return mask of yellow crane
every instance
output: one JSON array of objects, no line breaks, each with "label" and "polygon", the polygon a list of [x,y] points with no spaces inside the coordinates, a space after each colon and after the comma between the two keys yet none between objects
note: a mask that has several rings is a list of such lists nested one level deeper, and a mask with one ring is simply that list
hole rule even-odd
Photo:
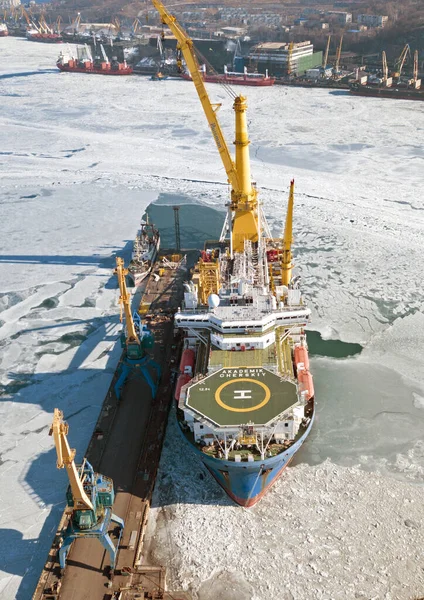
[{"label": "yellow crane", "polygon": [[283,242],[282,263],[282,284],[287,286],[290,284],[293,265],[292,264],[292,255],[291,248],[293,240],[293,218],[294,196],[294,180],[292,180],[290,184],[289,200],[286,218]]},{"label": "yellow crane", "polygon": [[226,172],[231,189],[231,201],[230,208],[233,216],[231,226],[231,252],[243,252],[245,239],[256,243],[261,235],[258,210],[257,191],[251,180],[249,152],[249,143],[246,114],[247,108],[247,102],[245,96],[235,96],[233,108],[235,112],[235,162],[230,153],[217,118],[217,114],[220,104],[212,104],[206,91],[203,79],[199,70],[199,65],[194,50],[192,41],[178,23],[175,17],[169,13],[160,0],[152,0],[153,6],[158,10],[163,24],[167,25],[177,39],[178,48],[182,53],[199,97]]},{"label": "yellow crane", "polygon": [[330,45],[331,35],[328,35],[325,53],[324,53],[322,62],[321,75],[323,77],[325,77],[325,73],[327,65]]},{"label": "yellow crane", "polygon": [[[115,567],[117,550],[124,526],[124,521],[112,513],[112,508],[114,500],[113,480],[99,473],[95,473],[90,463],[85,458],[81,465],[75,465],[75,459],[76,450],[70,448],[67,437],[69,430],[69,426],[64,420],[63,412],[55,407],[52,425],[49,433],[53,438],[56,449],[58,469],[66,468],[69,480],[69,487],[67,493],[67,505],[72,511],[71,520],[62,535],[63,541],[59,551],[59,559],[61,570],[65,570],[66,558],[73,540],[80,538],[97,538],[109,553],[111,569]],[[120,531],[118,541],[115,547],[108,533],[111,522],[115,522],[119,527]]]},{"label": "yellow crane", "polygon": [[294,43],[292,40],[289,45],[287,59],[287,75],[291,75],[292,73],[292,57],[293,53]]},{"label": "yellow crane", "polygon": [[387,59],[385,51],[383,51],[382,54],[382,61],[383,83],[386,84],[388,79],[388,70]]},{"label": "yellow crane", "polygon": [[415,50],[414,55],[413,70],[413,74],[412,85],[415,89],[419,89],[421,86],[421,81],[418,77],[418,64],[419,66],[418,57],[418,50]]},{"label": "yellow crane", "polygon": [[410,49],[409,44],[406,44],[401,53],[398,59],[396,60],[395,65],[395,70],[392,74],[392,76],[398,79],[400,78],[402,71],[404,65],[406,60],[410,53]]},{"label": "yellow crane", "polygon": [[333,69],[333,78],[337,77],[340,71],[340,63],[342,47],[343,38],[343,34],[342,33],[339,44],[337,48],[336,55],[335,63]]},{"label": "yellow crane", "polygon": [[119,375],[115,387],[116,394],[119,400],[121,395],[121,391],[124,384],[130,373],[140,373],[143,378],[147,381],[152,393],[152,397],[155,397],[157,390],[157,384],[153,379],[149,371],[149,366],[155,370],[157,379],[159,379],[161,370],[159,365],[151,359],[145,350],[152,347],[154,343],[154,339],[147,326],[142,323],[140,316],[137,312],[131,313],[131,297],[126,285],[125,277],[129,272],[124,266],[124,262],[122,258],[116,256],[116,266],[115,273],[117,276],[120,293],[119,302],[121,309],[120,320],[123,321],[123,315],[125,315],[125,327],[121,336],[121,344],[125,351],[124,357],[119,366]]}]

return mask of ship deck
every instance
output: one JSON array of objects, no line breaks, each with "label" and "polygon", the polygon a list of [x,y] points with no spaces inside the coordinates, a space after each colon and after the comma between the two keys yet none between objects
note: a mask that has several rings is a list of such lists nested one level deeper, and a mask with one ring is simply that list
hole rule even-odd
[{"label": "ship deck", "polygon": [[157,283],[151,278],[145,282],[144,302],[150,303],[151,327],[155,337],[154,358],[162,367],[162,375],[156,398],[152,403],[149,387],[145,381],[139,377],[129,379],[124,387],[122,400],[118,403],[113,388],[116,378],[116,374],[107,395],[90,443],[85,455],[96,471],[113,478],[116,495],[113,512],[124,519],[125,527],[118,551],[117,567],[110,580],[108,576],[108,557],[99,541],[90,539],[79,539],[74,541],[69,554],[64,574],[61,578],[58,560],[58,546],[62,531],[66,527],[69,517],[67,510],[63,515],[45,566],[32,600],[76,600],[102,600],[116,598],[131,600],[145,594],[170,600],[174,598],[188,600],[189,595],[180,591],[169,593],[164,591],[165,571],[163,566],[146,564],[143,554],[145,529],[165,431],[168,411],[172,399],[171,370],[177,359],[178,349],[173,343],[173,313],[181,300],[183,282],[185,275],[182,271],[171,271],[167,270]]},{"label": "ship deck", "polygon": [[[185,406],[199,418],[208,420],[215,427],[236,426],[246,424],[258,426],[268,424],[290,408],[298,403],[297,389],[295,383],[284,379],[261,366],[249,366],[244,365],[219,369],[212,374],[196,383],[188,389]],[[252,352],[234,352],[244,358],[245,364],[247,358]]]}]

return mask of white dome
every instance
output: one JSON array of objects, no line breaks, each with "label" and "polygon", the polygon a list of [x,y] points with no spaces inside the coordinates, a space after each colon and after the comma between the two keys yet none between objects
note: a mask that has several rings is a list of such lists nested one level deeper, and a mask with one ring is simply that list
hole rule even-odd
[{"label": "white dome", "polygon": [[218,307],[220,303],[220,299],[218,295],[214,294],[210,294],[208,298],[208,304],[209,308],[213,309]]}]

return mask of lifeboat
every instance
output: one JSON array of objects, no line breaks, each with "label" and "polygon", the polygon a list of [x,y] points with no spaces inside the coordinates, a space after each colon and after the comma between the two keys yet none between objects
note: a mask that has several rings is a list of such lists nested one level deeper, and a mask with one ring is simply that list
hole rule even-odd
[{"label": "lifeboat", "polygon": [[182,387],[188,383],[192,377],[188,374],[181,374],[178,378],[176,387],[175,392],[175,399],[178,403],[179,401]]},{"label": "lifeboat", "polygon": [[191,378],[194,372],[195,358],[195,352],[191,349],[185,349],[182,354],[180,365],[180,370],[181,374],[189,374]]},{"label": "lifeboat", "polygon": [[310,372],[305,370],[301,370],[298,374],[298,380],[299,388],[300,392],[307,392],[307,399],[309,400],[314,397],[314,389],[313,380],[312,376]]},{"label": "lifeboat", "polygon": [[307,348],[304,346],[299,345],[294,347],[294,362],[298,371],[304,370],[309,371],[309,358]]}]

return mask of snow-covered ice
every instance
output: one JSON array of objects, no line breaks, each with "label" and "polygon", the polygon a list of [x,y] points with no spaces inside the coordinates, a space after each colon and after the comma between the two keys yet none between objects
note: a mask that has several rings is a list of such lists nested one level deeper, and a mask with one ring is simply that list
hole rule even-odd
[{"label": "snow-covered ice", "polygon": [[[366,345],[361,355],[343,360],[317,358],[313,362],[318,400],[318,416],[313,434],[296,457],[296,463],[257,506],[248,512],[233,506],[190,454],[180,451],[173,426],[168,433],[156,503],[157,539],[166,534],[167,543],[151,550],[159,557],[166,547],[185,550],[171,561],[170,579],[208,600],[214,590],[220,599],[280,597],[293,599],[370,597],[403,600],[424,592],[420,495],[424,473],[424,390],[422,266],[424,235],[424,202],[422,194],[424,112],[420,103],[351,97],[344,92],[277,87],[248,90],[252,170],[272,229],[281,231],[290,179],[296,177],[295,256],[313,312],[313,326],[325,336]],[[143,77],[111,78],[59,73],[54,67],[58,47],[31,43],[23,39],[0,38],[0,209],[0,349],[1,420],[0,433],[0,598],[29,599],[64,504],[65,474],[56,470],[51,440],[47,435],[54,406],[63,409],[71,427],[71,444],[84,453],[119,354],[117,297],[112,272],[115,254],[127,256],[144,207],[165,193],[223,207],[228,197],[226,178],[193,87],[185,81],[152,82]],[[231,101],[219,87],[209,86],[214,101],[224,103],[218,114],[228,141],[234,139]]]}]

